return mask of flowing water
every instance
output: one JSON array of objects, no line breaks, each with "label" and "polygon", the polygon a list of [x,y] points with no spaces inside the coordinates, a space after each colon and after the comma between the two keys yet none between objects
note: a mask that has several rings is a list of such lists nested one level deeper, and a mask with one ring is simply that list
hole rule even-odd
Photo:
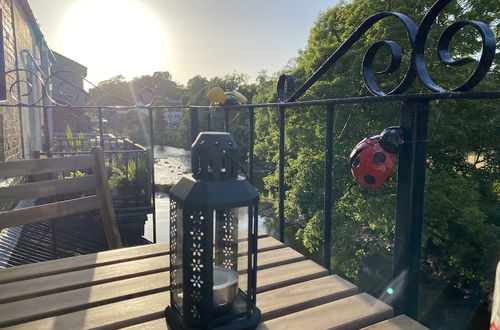
[{"label": "flowing water", "polygon": [[[154,154],[155,156],[155,184],[174,184],[179,181],[182,176],[190,172],[190,151],[179,148],[164,146],[155,146]],[[169,199],[167,194],[163,193],[156,193],[155,199],[156,215],[156,220],[157,242],[165,242],[169,240]],[[275,231],[273,222],[268,220],[264,217],[259,216],[258,230],[262,232],[270,233]],[[153,226],[152,215],[148,215],[148,220],[145,225],[145,233],[144,237],[153,242]],[[247,214],[240,214],[241,219],[245,219]],[[244,223],[241,228],[245,227]]]}]

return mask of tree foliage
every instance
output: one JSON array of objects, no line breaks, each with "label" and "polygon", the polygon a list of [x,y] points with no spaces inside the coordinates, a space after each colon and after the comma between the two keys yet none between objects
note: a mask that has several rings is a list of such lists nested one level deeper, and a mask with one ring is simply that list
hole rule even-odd
[{"label": "tree foliage", "polygon": [[[499,114],[497,103],[490,101],[434,101],[431,105],[426,187],[422,262],[427,275],[464,289],[480,287],[483,293],[491,291],[491,281],[500,250],[499,239],[500,235],[498,206],[500,178],[498,153],[500,141],[498,136]],[[334,198],[332,264],[337,271],[355,280],[359,279],[363,263],[370,254],[390,254],[393,248],[395,217],[395,191],[381,191],[383,197],[354,185],[349,170],[348,159],[351,149],[365,136],[377,134],[385,127],[399,124],[399,104],[336,105],[334,131]],[[287,221],[298,222],[301,228],[296,236],[311,250],[319,249],[323,235],[323,178],[325,126],[325,109],[318,106],[286,109],[286,169],[285,178],[287,186],[285,212]],[[407,14],[417,25],[434,1],[422,0],[409,2],[400,0],[355,0],[349,3],[343,2],[321,14],[311,30],[305,49],[299,53],[291,72],[300,86],[349,36],[367,16],[383,11],[394,11]],[[395,40],[403,47],[404,55],[402,67],[394,73],[377,79],[381,87],[387,91],[395,87],[405,74],[409,59],[409,44],[401,23],[390,17],[376,24],[303,96],[301,100],[368,95],[361,73],[362,58],[368,46],[379,40]],[[443,29],[457,19],[472,19],[487,22],[499,36],[500,9],[496,1],[475,1],[463,0],[450,3],[434,24],[427,42],[426,58],[431,75],[442,87],[453,88],[462,83],[475,68],[475,63],[453,69],[438,63],[435,54],[436,41]],[[264,109],[258,112],[256,125],[258,129],[257,155],[263,159],[277,164],[277,110]],[[452,57],[457,58],[469,56],[477,57],[480,47],[477,33],[467,28],[455,35],[451,44]],[[487,77],[475,90],[497,90],[500,85],[500,68],[497,55],[496,61]],[[278,171],[265,179],[268,189],[277,197]],[[388,64],[388,54],[381,52],[376,59],[376,69],[383,70]],[[273,101],[276,96],[259,90],[255,99]],[[416,80],[411,92],[429,92]]]}]

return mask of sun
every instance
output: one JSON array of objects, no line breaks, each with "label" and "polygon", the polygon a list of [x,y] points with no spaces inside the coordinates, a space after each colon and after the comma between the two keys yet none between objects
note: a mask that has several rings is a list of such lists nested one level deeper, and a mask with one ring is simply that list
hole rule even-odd
[{"label": "sun", "polygon": [[55,49],[68,57],[88,67],[88,79],[95,83],[119,74],[123,75],[129,79],[137,76],[167,69],[167,56],[168,42],[164,26],[157,16],[137,0],[80,0],[67,10],[59,28],[58,43],[62,49]]}]

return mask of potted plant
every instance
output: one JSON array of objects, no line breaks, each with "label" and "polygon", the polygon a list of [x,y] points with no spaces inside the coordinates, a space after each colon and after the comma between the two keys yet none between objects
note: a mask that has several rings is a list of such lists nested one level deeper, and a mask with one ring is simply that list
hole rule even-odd
[{"label": "potted plant", "polygon": [[125,166],[123,163],[113,160],[114,166],[112,166],[112,174],[109,179],[109,183],[111,187],[116,189],[118,196],[138,196],[145,190],[147,182],[147,168],[145,160],[128,160]]}]

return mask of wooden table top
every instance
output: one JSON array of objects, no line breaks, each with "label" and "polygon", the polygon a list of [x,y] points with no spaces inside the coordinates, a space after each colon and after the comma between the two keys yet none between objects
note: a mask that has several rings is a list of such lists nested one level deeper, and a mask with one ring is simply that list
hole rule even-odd
[{"label": "wooden table top", "polygon": [[[0,327],[30,329],[61,329],[104,328],[167,329],[163,311],[169,303],[169,254],[167,242],[115,250],[11,268],[0,269]],[[369,329],[427,329],[404,315],[394,318],[392,307],[365,293],[358,293],[357,287],[336,275],[329,275],[326,269],[311,261],[306,260],[304,256],[273,238],[260,235],[258,247],[257,305],[262,313],[262,322],[258,329],[357,329],[365,327]],[[240,284],[246,283],[246,274],[240,276]]]}]

